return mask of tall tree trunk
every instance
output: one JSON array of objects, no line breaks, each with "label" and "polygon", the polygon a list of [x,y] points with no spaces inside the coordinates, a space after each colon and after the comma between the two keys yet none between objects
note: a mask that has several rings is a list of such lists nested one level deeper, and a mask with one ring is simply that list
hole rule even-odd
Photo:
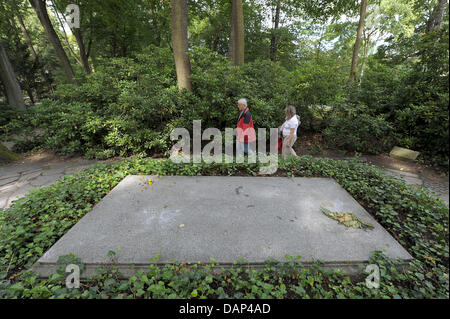
[{"label": "tall tree trunk", "polygon": [[19,24],[21,30],[26,43],[35,62],[37,60],[37,56],[36,51],[35,51],[30,37],[24,23],[16,3],[16,0],[13,0],[13,5],[15,12],[15,16],[17,17]]},{"label": "tall tree trunk", "polygon": [[359,24],[358,26],[356,39],[353,52],[351,68],[350,75],[350,81],[355,81],[357,68],[358,58],[359,51],[361,43],[361,38],[364,27],[364,24],[367,6],[368,4],[368,0],[361,0],[360,15]]},{"label": "tall tree trunk", "polygon": [[271,60],[275,62],[277,58],[278,35],[277,32],[279,28],[280,10],[281,10],[279,0],[276,5],[274,20],[274,25],[273,32],[271,40]]},{"label": "tall tree trunk", "polygon": [[49,18],[46,7],[45,0],[29,0],[32,6],[36,12],[39,19],[59,59],[62,65],[64,71],[66,75],[68,81],[73,84],[76,84],[74,78],[74,73],[72,67],[68,58],[62,46],[57,34],[54,29]]},{"label": "tall tree trunk", "polygon": [[[91,71],[89,66],[88,57],[83,40],[82,33],[80,28],[71,28],[71,31],[75,37],[79,50],[80,58],[76,55],[71,46],[65,30],[64,31],[64,36],[68,47],[70,52],[77,62],[82,66],[85,73],[90,75]],[[54,1],[52,0],[51,3],[60,24],[63,29],[64,27],[63,22],[59,15],[59,13],[63,11],[59,10]]]},{"label": "tall tree trunk", "polygon": [[430,17],[427,23],[427,33],[430,33],[441,28],[443,18],[445,10],[446,0],[439,0],[437,4],[434,8]]},{"label": "tall tree trunk", "polygon": [[233,20],[233,14],[232,12],[231,19],[231,27],[229,43],[228,52],[228,57],[230,61],[234,62],[235,50],[235,24]]},{"label": "tall tree trunk", "polygon": [[237,66],[242,66],[244,63],[244,44],[245,46],[244,37],[244,26],[243,9],[242,0],[232,0],[232,32],[234,36],[233,43],[233,64]]},{"label": "tall tree trunk", "polygon": [[366,35],[366,33],[364,30],[364,38],[363,57],[360,70],[359,79],[361,80],[364,73],[365,63],[368,56],[369,44],[370,38],[370,34]]},{"label": "tall tree trunk", "polygon": [[62,29],[65,42],[70,54],[76,61],[80,66],[83,66],[83,64],[81,60],[74,51],[71,45],[68,37],[64,27],[64,23],[60,16],[60,14],[53,0],[51,0],[52,7],[56,17]]},{"label": "tall tree trunk", "polygon": [[96,66],[98,65],[95,53],[93,50],[89,55],[91,60],[91,68],[94,73],[96,72]]},{"label": "tall tree trunk", "polygon": [[25,110],[25,105],[23,97],[22,91],[18,82],[12,66],[6,53],[1,42],[0,43],[0,79],[5,89],[6,93],[7,102],[12,106],[19,109]]},{"label": "tall tree trunk", "polygon": [[78,28],[74,28],[72,31],[76,39],[79,49],[81,61],[83,69],[86,74],[90,74],[91,70],[89,66],[88,56],[86,52],[85,46],[83,40],[81,30]]},{"label": "tall tree trunk", "polygon": [[37,56],[36,51],[35,51],[30,37],[24,24],[23,20],[18,12],[17,16],[19,24],[21,30],[26,43],[29,49],[34,60],[35,61],[37,60]]},{"label": "tall tree trunk", "polygon": [[[80,58],[76,57],[75,58],[78,62],[82,66],[85,73],[87,74],[91,74],[91,70],[89,66],[89,55],[86,51],[86,47],[84,44],[82,32],[80,28],[77,28],[73,27],[75,28],[70,28],[70,29],[75,37],[78,47],[80,54]],[[56,6],[55,2],[52,0],[53,7],[59,19],[58,8]],[[69,41],[68,40],[66,35],[67,46],[68,45],[70,50],[71,50]],[[64,23],[60,20],[61,25]],[[76,54],[71,51],[74,55]],[[62,12],[60,9],[59,11]]]},{"label": "tall tree trunk", "polygon": [[[32,105],[35,105],[35,102],[40,100],[39,97],[37,90],[34,90],[34,94],[33,96],[33,91],[29,86],[26,82],[23,88],[28,94],[31,101]],[[16,39],[17,45],[22,45],[22,42],[19,36],[19,30],[18,32],[15,22],[15,18],[12,14],[10,24]],[[33,58],[35,65],[38,63],[38,59],[33,48],[33,51],[30,50],[32,55],[33,55]]]},{"label": "tall tree trunk", "polygon": [[171,13],[172,23],[171,27],[173,52],[177,76],[177,84],[179,89],[186,89],[190,91],[192,90],[192,86],[190,78],[191,74],[191,66],[188,54],[187,55],[188,47],[187,31],[188,21],[187,0],[171,0]]},{"label": "tall tree trunk", "polygon": [[376,32],[376,29],[366,33],[364,30],[364,45],[363,56],[359,78],[361,80],[363,76],[366,63],[368,57],[368,53],[370,48],[370,39],[372,35]]},{"label": "tall tree trunk", "polygon": [[10,21],[9,19],[9,23],[14,34],[14,35],[17,45],[19,45],[21,44],[21,40],[19,36],[19,33],[15,24],[14,15],[12,15]]}]

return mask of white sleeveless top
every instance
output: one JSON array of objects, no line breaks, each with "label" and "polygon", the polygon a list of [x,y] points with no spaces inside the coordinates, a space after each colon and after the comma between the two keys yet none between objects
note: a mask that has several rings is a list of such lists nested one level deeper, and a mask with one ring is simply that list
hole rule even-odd
[{"label": "white sleeveless top", "polygon": [[294,135],[297,135],[297,130],[300,123],[298,116],[299,115],[294,115],[292,118],[286,121],[285,122],[282,127],[282,130],[283,136],[289,136],[290,134],[290,130],[294,128],[295,130]]}]

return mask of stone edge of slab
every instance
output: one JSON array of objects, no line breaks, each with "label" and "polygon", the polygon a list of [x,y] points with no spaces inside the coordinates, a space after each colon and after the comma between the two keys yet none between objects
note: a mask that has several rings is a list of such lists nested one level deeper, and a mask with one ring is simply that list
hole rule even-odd
[{"label": "stone edge of slab", "polygon": [[[84,264],[84,270],[80,275],[80,279],[86,279],[94,275],[100,267],[116,268],[120,274],[119,278],[123,279],[127,279],[140,271],[148,271],[151,265],[155,265],[159,267],[163,267],[169,265],[175,265],[175,263],[157,263],[135,264]],[[339,269],[349,276],[358,276],[363,274],[365,267],[370,264],[368,261],[357,261],[349,262],[331,261],[329,262],[324,262],[320,265],[323,269],[330,270],[334,270]],[[212,270],[219,271],[223,268],[226,270],[238,267],[246,268],[250,268],[258,270],[264,269],[267,263],[246,263],[242,264],[226,263],[219,263],[211,267]],[[40,278],[45,279],[50,277],[50,275],[54,274],[61,265],[53,263],[46,264],[36,264],[30,269],[39,274]],[[403,259],[397,265],[397,269],[402,270],[408,269],[410,262],[414,259]],[[314,262],[301,262],[301,267],[295,269],[305,269],[313,267]],[[203,268],[209,263],[200,263],[191,262],[189,266],[197,265],[199,270]],[[286,264],[290,262],[284,262],[274,261],[278,263]],[[275,268],[279,267],[275,263]]]}]

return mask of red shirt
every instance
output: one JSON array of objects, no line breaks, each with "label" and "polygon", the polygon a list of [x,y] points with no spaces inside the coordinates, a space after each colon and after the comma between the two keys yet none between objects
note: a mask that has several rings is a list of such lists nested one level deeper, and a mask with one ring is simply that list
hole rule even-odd
[{"label": "red shirt", "polygon": [[256,136],[253,124],[252,116],[250,111],[248,107],[246,107],[244,111],[240,115],[238,119],[237,126],[237,137],[239,142],[247,143],[256,141]]}]

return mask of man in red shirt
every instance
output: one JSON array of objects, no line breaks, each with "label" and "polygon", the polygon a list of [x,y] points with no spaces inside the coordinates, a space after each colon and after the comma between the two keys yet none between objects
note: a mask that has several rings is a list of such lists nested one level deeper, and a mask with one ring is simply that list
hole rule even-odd
[{"label": "man in red shirt", "polygon": [[247,105],[247,99],[240,99],[238,102],[238,106],[240,113],[237,123],[237,139],[236,156],[242,156],[244,153],[249,155],[254,154],[254,152],[248,144],[256,141],[256,136],[253,124],[252,116],[250,111]]}]

